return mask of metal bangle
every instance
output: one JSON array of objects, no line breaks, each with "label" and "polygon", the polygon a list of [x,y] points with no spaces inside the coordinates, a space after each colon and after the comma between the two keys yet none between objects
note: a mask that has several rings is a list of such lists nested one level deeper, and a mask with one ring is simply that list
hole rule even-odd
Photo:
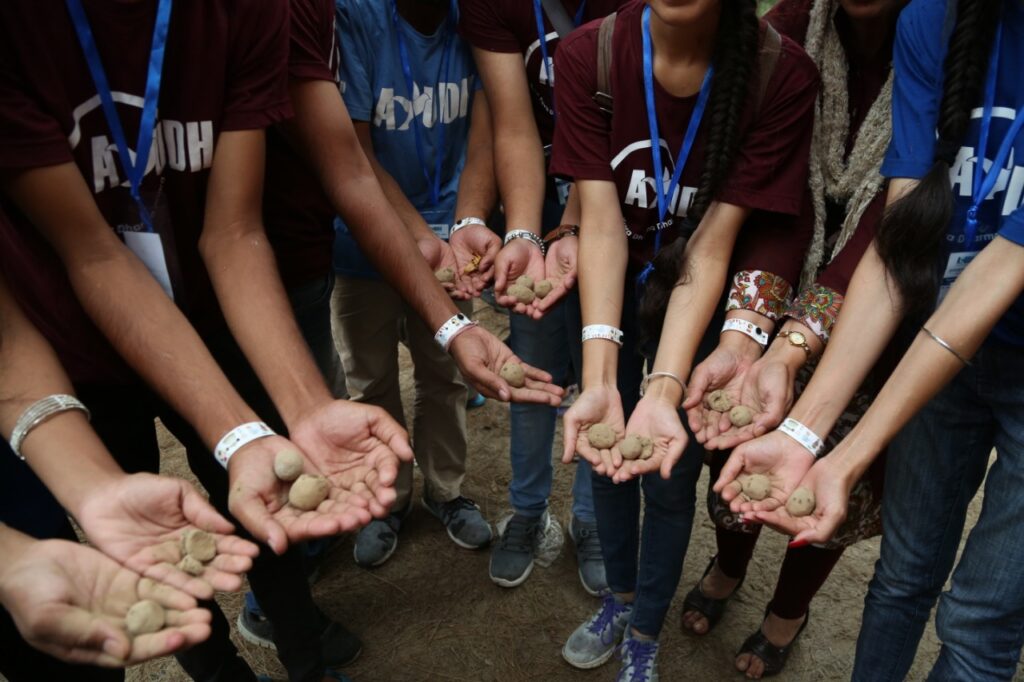
[{"label": "metal bangle", "polygon": [[687,389],[685,384],[680,377],[670,372],[664,371],[656,371],[648,374],[644,377],[641,383],[639,393],[642,398],[644,396],[652,379],[662,377],[670,378],[678,384],[682,390],[683,398],[685,398]]},{"label": "metal bangle", "polygon": [[516,229],[507,233],[503,241],[503,245],[507,245],[512,241],[516,239],[524,239],[531,242],[540,249],[542,256],[546,254],[546,244],[539,236],[528,230],[522,229]]},{"label": "metal bangle", "polygon": [[926,327],[922,326],[922,331],[926,333],[930,338],[954,356],[965,366],[971,366],[971,362],[964,357],[947,342],[935,334]]},{"label": "metal bangle", "polygon": [[54,416],[72,410],[78,410],[83,412],[87,419],[91,418],[89,410],[74,396],[63,394],[55,394],[43,398],[30,405],[19,417],[12,432],[9,444],[15,455],[24,461],[25,457],[21,452],[21,445],[32,430]]}]

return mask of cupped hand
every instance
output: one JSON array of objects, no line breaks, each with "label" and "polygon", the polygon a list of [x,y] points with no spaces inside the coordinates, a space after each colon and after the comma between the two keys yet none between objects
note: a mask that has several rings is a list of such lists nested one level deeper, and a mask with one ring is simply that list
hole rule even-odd
[{"label": "cupped hand", "polygon": [[[562,388],[551,383],[552,379],[550,374],[522,362],[508,347],[492,334],[478,325],[460,332],[451,343],[450,352],[464,377],[485,396],[507,402],[537,403],[555,406],[560,405],[564,392]],[[523,387],[515,388],[499,375],[501,368],[508,362],[519,363],[524,369],[526,381]]]},{"label": "cupped hand", "polygon": [[533,243],[525,239],[514,239],[500,250],[495,261],[494,285],[497,302],[519,314],[530,314],[532,304],[521,303],[515,297],[507,295],[506,290],[522,275],[528,275],[536,282],[545,278],[545,261],[540,249]]},{"label": "cupped hand", "polygon": [[772,511],[756,511],[745,514],[745,518],[767,525],[782,533],[793,536],[790,546],[795,547],[828,542],[846,519],[850,493],[856,481],[833,462],[830,454],[816,462],[799,482],[797,487],[806,487],[814,493],[816,505],[814,511],[808,516],[794,517],[789,514],[784,506]]},{"label": "cupped hand", "polygon": [[432,271],[436,272],[444,268],[451,268],[454,274],[454,281],[440,284],[452,298],[460,300],[468,300],[470,297],[461,278],[461,271],[458,265],[456,257],[450,245],[435,235],[431,235],[417,239],[417,246]]},{"label": "cupped hand", "polygon": [[[574,454],[578,454],[592,464],[595,473],[613,478],[623,462],[617,445],[624,438],[626,429],[621,399],[617,389],[613,387],[595,387],[584,389],[563,418],[564,432],[564,441],[563,462],[567,464],[571,462]],[[599,450],[590,445],[589,438],[589,429],[598,422],[611,426],[616,435],[616,443],[613,447]]]},{"label": "cupped hand", "polygon": [[705,448],[716,450],[727,450],[766,433],[780,424],[792,406],[794,398],[794,374],[788,364],[766,356],[753,363],[745,373],[740,393],[740,403],[750,408],[753,413],[753,422],[743,427],[731,427],[706,441]]},{"label": "cupped hand", "polygon": [[[259,550],[256,545],[231,534],[235,530],[190,483],[175,477],[141,473],[118,477],[90,494],[78,511],[77,520],[91,543],[103,553],[141,575],[169,584],[201,599],[212,598],[214,591],[238,591],[242,585],[242,576],[250,567]],[[180,538],[188,530],[197,528],[210,532],[216,537],[217,557],[206,566],[202,575],[193,577],[175,566],[182,557]]]},{"label": "cupped hand", "polygon": [[[494,276],[495,259],[501,249],[501,240],[495,233],[485,226],[479,225],[469,225],[451,235],[449,243],[457,265],[457,272],[467,294],[471,297],[479,297]],[[474,267],[470,268],[475,258],[480,258]],[[473,271],[466,273],[467,267]]]},{"label": "cupped hand", "polygon": [[545,259],[545,274],[543,279],[547,279],[552,285],[552,290],[542,299],[538,298],[531,305],[530,315],[535,319],[539,319],[561,301],[576,284],[577,275],[578,237],[574,236],[565,236],[551,243],[548,247]]},{"label": "cupped hand", "polygon": [[[757,510],[772,510],[784,505],[791,493],[814,463],[814,458],[805,448],[788,436],[778,431],[773,431],[756,439],[743,443],[733,450],[713,487],[714,491],[718,492],[734,513]],[[765,499],[758,501],[749,501],[740,495],[740,485],[736,479],[743,474],[764,474],[771,480],[771,491]]]},{"label": "cupped hand", "polygon": [[716,412],[707,408],[704,399],[706,395],[716,390],[725,390],[735,406],[741,404],[742,391],[745,375],[759,355],[740,352],[731,347],[720,343],[712,353],[693,370],[683,406],[687,413],[689,425],[697,441],[708,448],[711,441],[721,433],[732,428],[728,414]]},{"label": "cupped hand", "polygon": [[650,459],[642,460],[625,461],[612,478],[617,484],[641,475],[657,472],[666,480],[670,478],[672,470],[682,455],[689,438],[680,420],[677,405],[668,402],[661,398],[648,395],[639,401],[630,418],[625,431],[626,435],[633,435],[650,438],[653,445],[653,451]]},{"label": "cupped hand", "polygon": [[[21,634],[34,647],[65,662],[110,667],[121,667],[172,654],[206,640],[211,634],[211,612],[199,608],[192,596],[171,586],[142,577],[96,550],[81,544],[60,540],[30,541],[16,557],[7,557],[0,588],[0,596]],[[167,609],[166,626],[159,631],[130,638],[124,628],[124,617],[130,607],[141,599],[152,599]]]}]

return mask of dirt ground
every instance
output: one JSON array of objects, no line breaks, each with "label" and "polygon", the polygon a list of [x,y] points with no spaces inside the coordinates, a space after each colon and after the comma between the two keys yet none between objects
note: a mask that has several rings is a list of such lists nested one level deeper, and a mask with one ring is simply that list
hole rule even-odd
[{"label": "dirt ground", "polygon": [[[345,671],[357,682],[501,682],[615,679],[615,661],[588,673],[571,669],[559,655],[564,639],[599,603],[584,592],[577,581],[575,557],[568,544],[551,568],[537,568],[524,586],[510,590],[495,586],[487,576],[489,551],[471,552],[454,546],[437,520],[417,504],[402,531],[398,551],[385,566],[364,571],[352,562],[352,541],[348,538],[332,553],[314,590],[320,607],[362,637],[365,648],[359,660]],[[707,481],[707,470],[698,488],[698,512],[681,584],[662,636],[660,671],[662,681],[743,679],[732,667],[733,652],[758,625],[772,590],[786,540],[772,531],[763,534],[745,583],[714,632],[705,638],[682,635],[679,625],[681,599],[699,577],[714,550],[714,533],[702,503]],[[796,646],[782,679],[798,681],[849,679],[863,598],[878,550],[877,539],[849,549],[813,603],[811,623]],[[487,518],[495,522],[508,510],[508,411],[505,405],[490,401],[469,415],[470,465],[463,493],[479,502]],[[128,681],[175,682],[188,679],[171,658],[130,669]],[[563,523],[568,520],[572,467],[557,464],[551,509]],[[928,627],[909,679],[923,680],[939,649],[932,624]],[[273,655],[236,638],[236,642],[257,672],[284,676]],[[181,447],[164,433],[165,469],[185,476]],[[501,336],[507,332],[507,319],[484,308],[478,319]],[[242,600],[238,595],[222,595],[219,600],[232,623]],[[409,358],[403,354],[403,386],[411,385]],[[972,523],[980,509],[980,495],[970,509]]]}]

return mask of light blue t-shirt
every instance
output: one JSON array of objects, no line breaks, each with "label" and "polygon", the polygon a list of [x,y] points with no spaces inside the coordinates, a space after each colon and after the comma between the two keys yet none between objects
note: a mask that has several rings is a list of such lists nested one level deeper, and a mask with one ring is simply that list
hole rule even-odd
[{"label": "light blue t-shirt", "polygon": [[[457,17],[448,17],[432,36],[421,34],[399,16],[398,23],[409,59],[413,85],[411,97],[403,71],[393,17],[394,0],[337,0],[338,33],[341,50],[340,79],[344,101],[353,120],[370,122],[374,154],[438,235],[446,239],[453,220],[458,186],[465,159],[473,95],[480,86],[470,48],[456,33]],[[335,222],[334,268],[337,273],[352,277],[378,277],[376,271],[363,254],[341,218]],[[413,115],[421,122],[419,129],[429,178],[436,175],[436,156],[444,127],[439,202],[431,206],[430,187],[416,148]],[[450,54],[444,59],[446,38]]]},{"label": "light blue t-shirt", "polygon": [[[894,52],[893,138],[881,171],[888,178],[922,178],[932,167],[948,37],[946,0],[913,0],[900,16]],[[975,255],[997,235],[1024,246],[1024,134],[1018,134],[1007,161],[992,192],[980,205],[977,231],[971,244],[966,243],[965,227],[967,212],[971,204],[975,167],[978,160],[983,101],[979,101],[973,110],[971,123],[950,171],[955,207],[941,262],[943,291],[947,290]],[[1001,18],[1003,27],[997,74],[995,101],[987,146],[983,154],[987,171],[1024,100],[1024,5],[1019,0],[1004,0]],[[1020,296],[991,332],[998,340],[1024,347],[1024,296]]]}]

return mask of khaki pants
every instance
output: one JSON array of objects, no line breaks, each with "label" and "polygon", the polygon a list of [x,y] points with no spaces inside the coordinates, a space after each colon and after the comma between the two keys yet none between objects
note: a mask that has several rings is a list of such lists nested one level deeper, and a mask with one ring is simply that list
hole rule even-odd
[{"label": "khaki pants", "polygon": [[[337,276],[332,301],[333,324],[351,399],[381,407],[400,423],[405,425],[399,380],[398,343],[405,343],[413,359],[415,392],[412,439],[416,459],[425,480],[424,494],[432,500],[445,502],[458,497],[465,472],[467,452],[466,417],[467,386],[454,362],[434,341],[433,333],[405,303],[393,288],[384,281]],[[396,484],[397,499],[393,509],[402,510],[409,501],[413,485],[413,465],[409,463],[401,467]],[[456,302],[461,311],[468,314],[471,310],[471,302]]]}]

